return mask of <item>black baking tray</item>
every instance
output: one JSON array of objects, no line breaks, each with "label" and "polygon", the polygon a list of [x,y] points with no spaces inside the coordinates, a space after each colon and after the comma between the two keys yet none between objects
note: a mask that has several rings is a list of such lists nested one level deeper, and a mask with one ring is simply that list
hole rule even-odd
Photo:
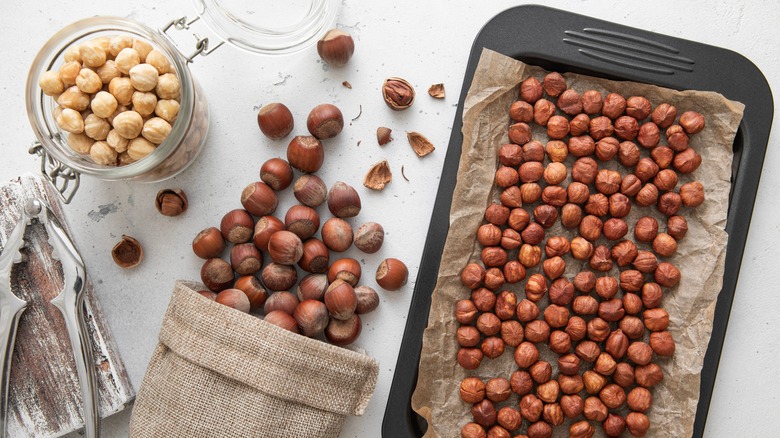
[{"label": "black baking tray", "polygon": [[715,91],[746,105],[743,118],[735,138],[730,199],[726,228],[728,239],[723,286],[716,305],[713,330],[701,375],[701,386],[693,436],[702,437],[737,281],[773,117],[773,101],[771,91],[765,77],[753,63],[738,53],[717,47],[650,32],[556,9],[535,5],[525,5],[504,11],[489,21],[476,37],[470,54],[436,199],[382,426],[382,437],[418,437],[423,435],[427,426],[425,421],[412,410],[410,401],[416,385],[422,340],[448,229],[450,209],[461,154],[463,102],[470,86],[483,47],[552,71],[580,73],[609,79],[635,81],[681,90],[690,89]]}]

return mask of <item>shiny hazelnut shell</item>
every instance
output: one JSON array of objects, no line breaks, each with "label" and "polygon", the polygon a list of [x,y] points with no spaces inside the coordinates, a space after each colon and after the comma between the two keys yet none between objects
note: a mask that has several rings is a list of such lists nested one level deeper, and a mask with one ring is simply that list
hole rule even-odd
[{"label": "shiny hazelnut shell", "polygon": [[218,293],[214,301],[245,313],[250,312],[250,302],[247,296],[240,290],[230,288],[232,289],[226,289]]},{"label": "shiny hazelnut shell", "polygon": [[330,284],[324,296],[324,301],[327,308],[333,318],[343,320],[347,319],[354,313],[357,306],[357,298],[353,286],[342,280],[337,279]]},{"label": "shiny hazelnut shell", "polygon": [[381,262],[377,269],[375,278],[380,287],[390,291],[394,291],[403,287],[408,282],[408,269],[402,261],[394,258],[388,258]]},{"label": "shiny hazelnut shell", "polygon": [[297,271],[293,266],[280,264],[273,262],[263,268],[261,272],[261,279],[266,288],[275,291],[283,291],[290,290],[295,284],[297,280]]},{"label": "shiny hazelnut shell", "polygon": [[293,186],[293,192],[296,199],[302,204],[313,208],[317,207],[325,202],[327,195],[327,188],[322,179],[315,175],[311,174],[305,174],[296,180]]},{"label": "shiny hazelnut shell", "polygon": [[312,109],[307,118],[307,127],[310,133],[315,137],[319,139],[326,139],[335,137],[342,131],[344,124],[343,116],[341,112],[335,105],[329,104],[321,104]]},{"label": "shiny hazelnut shell", "polygon": [[254,229],[253,242],[257,248],[263,251],[268,251],[268,243],[271,237],[275,232],[284,230],[284,222],[273,216],[263,216],[256,222]]},{"label": "shiny hazelnut shell", "polygon": [[224,240],[235,244],[247,242],[251,239],[255,224],[251,216],[246,210],[240,209],[235,209],[227,213],[221,220],[220,229]]},{"label": "shiny hazelnut shell", "polygon": [[367,222],[362,225],[355,231],[353,240],[356,247],[363,252],[370,254],[376,253],[381,248],[384,238],[384,230],[382,226],[375,222]]},{"label": "shiny hazelnut shell", "polygon": [[292,183],[293,175],[293,170],[287,161],[280,158],[271,158],[263,163],[260,170],[260,179],[275,191],[280,191],[286,189]]},{"label": "shiny hazelnut shell", "polygon": [[268,323],[272,324],[292,332],[295,333],[299,333],[299,329],[297,323],[293,317],[289,314],[280,310],[276,310],[266,314],[263,320]]},{"label": "shiny hazelnut shell", "polygon": [[330,321],[328,310],[323,302],[311,299],[300,302],[296,307],[292,315],[298,326],[301,334],[311,337],[319,334],[323,332]]},{"label": "shiny hazelnut shell", "polygon": [[292,205],[285,215],[285,229],[297,235],[302,240],[307,239],[315,234],[319,228],[320,224],[320,217],[316,210],[310,207],[303,205]]},{"label": "shiny hazelnut shell", "polygon": [[288,108],[284,105],[280,103],[270,103],[262,107],[259,111],[257,116],[257,120],[260,130],[269,138],[276,140],[286,137],[292,130],[294,126],[293,116]]},{"label": "shiny hazelnut shell", "polygon": [[353,55],[355,46],[353,38],[346,32],[340,29],[330,29],[317,43],[317,51],[321,59],[333,67],[340,67],[346,64]]},{"label": "shiny hazelnut shell", "polygon": [[262,307],[268,296],[267,292],[258,278],[253,275],[246,275],[238,278],[234,283],[233,288],[243,291],[249,300],[250,304],[250,311],[255,311],[261,307]]},{"label": "shiny hazelnut shell", "polygon": [[288,291],[278,291],[271,294],[266,300],[263,306],[263,312],[267,314],[275,310],[280,310],[292,315],[299,302],[299,301],[295,295]]},{"label": "shiny hazelnut shell", "polygon": [[379,296],[375,290],[365,285],[361,285],[354,288],[357,299],[357,304],[355,313],[359,314],[363,314],[371,312],[377,308],[380,301]]},{"label": "shiny hazelnut shell", "polygon": [[214,227],[210,227],[199,232],[193,240],[192,244],[192,248],[195,255],[203,259],[215,258],[221,255],[225,248],[225,241],[220,231]]},{"label": "shiny hazelnut shell", "polygon": [[290,231],[283,230],[276,232],[270,236],[268,246],[268,251],[271,258],[274,262],[285,265],[294,265],[303,257],[303,244],[300,238],[295,234]]},{"label": "shiny hazelnut shell", "polygon": [[323,224],[321,232],[323,243],[331,250],[337,252],[342,252],[347,250],[352,245],[354,233],[350,224],[340,218],[330,218]]},{"label": "shiny hazelnut shell", "polygon": [[242,192],[241,197],[241,203],[248,212],[255,216],[263,216],[272,214],[276,209],[278,205],[278,199],[275,192],[269,186],[262,182],[250,183]]},{"label": "shiny hazelnut shell", "polygon": [[305,271],[312,273],[323,273],[327,272],[329,265],[329,253],[328,249],[323,242],[315,238],[310,238],[303,242],[303,254],[301,258],[298,262],[298,266]]},{"label": "shiny hazelnut shell", "polygon": [[310,136],[296,136],[289,142],[287,150],[287,160],[293,168],[305,173],[312,173],[318,171],[321,167],[324,161],[324,149],[322,144],[317,138]]},{"label": "shiny hazelnut shell", "polygon": [[262,253],[251,243],[247,243],[237,244],[232,247],[230,253],[230,263],[234,271],[239,275],[249,275],[254,274],[260,270],[263,263]]},{"label": "shiny hazelnut shell", "polygon": [[352,258],[342,258],[334,261],[328,270],[328,280],[332,283],[339,279],[345,281],[354,287],[359,281],[361,276],[362,270],[359,262]]},{"label": "shiny hazelnut shell", "polygon": [[361,201],[359,195],[353,187],[345,183],[339,181],[332,186],[327,196],[327,202],[330,212],[335,216],[339,218],[347,218],[357,216],[361,208]]},{"label": "shiny hazelnut shell", "polygon": [[231,266],[223,260],[217,258],[213,258],[206,261],[201,268],[201,280],[206,287],[212,291],[218,292],[228,288],[233,284],[234,278],[234,274]]},{"label": "shiny hazelnut shell", "polygon": [[326,274],[308,274],[299,282],[297,290],[297,297],[302,301],[308,299],[322,300],[329,284]]},{"label": "shiny hazelnut shell", "polygon": [[325,335],[329,342],[335,345],[343,346],[351,344],[359,337],[362,330],[362,326],[360,318],[357,314],[354,314],[345,320],[339,320],[335,318],[331,318],[330,322],[325,330]]}]

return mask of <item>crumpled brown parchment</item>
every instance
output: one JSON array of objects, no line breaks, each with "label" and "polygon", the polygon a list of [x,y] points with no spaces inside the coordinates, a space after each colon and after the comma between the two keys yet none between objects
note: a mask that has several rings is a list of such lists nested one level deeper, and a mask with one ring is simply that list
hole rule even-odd
[{"label": "crumpled brown parchment", "polygon": [[[733,142],[745,106],[713,92],[677,91],[640,83],[611,81],[577,74],[565,74],[569,86],[580,93],[594,88],[602,93],[616,92],[624,96],[640,95],[648,98],[654,106],[664,102],[677,106],[679,114],[687,110],[695,110],[705,115],[706,129],[691,137],[691,144],[703,157],[702,165],[691,175],[681,175],[679,184],[698,179],[705,185],[706,201],[696,209],[684,208],[680,212],[688,219],[689,231],[669,261],[680,268],[683,275],[679,285],[666,291],[662,306],[670,313],[670,330],[678,347],[673,357],[654,359],[664,370],[664,381],[651,390],[655,399],[648,415],[652,425],[647,436],[679,437],[691,435],[699,395],[700,373],[711,332],[716,301],[722,285],[727,239],[725,228],[729,196]],[[459,384],[464,377],[472,375],[485,379],[501,376],[508,378],[518,368],[513,359],[513,348],[508,347],[502,356],[494,360],[485,358],[477,371],[466,371],[456,363],[458,346],[455,335],[458,325],[453,316],[455,302],[470,297],[470,291],[460,283],[459,273],[467,263],[480,260],[481,247],[476,241],[476,231],[482,223],[485,208],[500,195],[493,185],[499,146],[508,142],[508,107],[518,96],[517,85],[528,76],[543,77],[546,71],[484,48],[464,105],[462,133],[464,137],[458,177],[451,208],[449,233],[445,245],[424,337],[417,386],[412,398],[412,408],[429,421],[427,437],[459,437],[461,427],[471,420],[470,407],[459,398]],[[642,208],[634,204],[626,220],[631,234],[637,218],[647,215],[655,216],[663,232],[666,220],[654,207]],[[584,265],[568,255],[565,276],[571,280]],[[557,376],[556,354],[541,346],[542,359],[550,361]],[[559,224],[547,230],[547,235],[575,236]],[[519,302],[523,297],[525,281],[503,287],[517,293]],[[614,168],[624,174],[628,171],[614,160],[610,163],[599,162],[600,168]],[[569,420],[555,429],[553,436],[568,436]],[[546,142],[546,129],[533,125],[535,139]],[[497,406],[517,405],[518,397],[514,396]],[[527,276],[542,270],[538,267],[528,270]],[[594,424],[597,436],[603,436],[600,426]],[[619,270],[615,267],[609,274],[616,276]],[[525,430],[529,422],[524,420],[521,430]],[[570,156],[565,163],[570,166],[573,161]],[[539,306],[547,304],[546,296]],[[610,244],[602,238],[598,243]]]}]

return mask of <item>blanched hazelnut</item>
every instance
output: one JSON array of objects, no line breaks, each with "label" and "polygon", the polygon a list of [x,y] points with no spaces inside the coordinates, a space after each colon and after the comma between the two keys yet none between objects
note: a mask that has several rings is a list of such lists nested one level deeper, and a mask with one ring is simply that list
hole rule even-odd
[{"label": "blanched hazelnut", "polygon": [[171,123],[175,121],[179,112],[180,106],[179,102],[175,100],[170,100],[162,99],[157,101],[154,112],[157,116],[162,118]]},{"label": "blanched hazelnut", "polygon": [[116,165],[117,152],[106,143],[103,141],[96,141],[91,147],[89,153],[91,158],[95,163],[99,164],[112,166]]},{"label": "blanched hazelnut", "polygon": [[146,121],[143,125],[141,135],[152,143],[157,144],[161,144],[169,134],[172,128],[170,124],[162,118],[154,117]]},{"label": "blanched hazelnut", "polygon": [[70,148],[79,153],[84,154],[89,154],[90,149],[95,141],[84,133],[76,134],[70,133],[67,137],[68,144]]},{"label": "blanched hazelnut", "polygon": [[95,140],[106,140],[111,127],[109,123],[105,119],[101,118],[94,114],[89,114],[84,120],[84,133],[91,138]]},{"label": "blanched hazelnut", "polygon": [[149,65],[155,68],[159,75],[162,75],[170,72],[172,69],[170,62],[166,56],[160,51],[155,49],[150,51],[146,56],[144,62]]},{"label": "blanched hazelnut", "polygon": [[118,77],[111,80],[109,84],[109,91],[116,99],[119,105],[131,105],[133,93],[136,91],[130,79],[126,77]]},{"label": "blanched hazelnut", "polygon": [[140,64],[131,68],[129,72],[130,81],[135,89],[139,91],[150,91],[154,89],[158,82],[159,74],[157,70],[152,66],[148,64]]},{"label": "blanched hazelnut", "polygon": [[125,75],[129,75],[130,70],[141,63],[140,55],[136,50],[130,47],[131,48],[125,48],[118,52],[114,61],[116,69],[120,72]]},{"label": "blanched hazelnut", "polygon": [[167,73],[159,76],[154,90],[160,99],[178,99],[180,95],[180,84],[177,76],[171,73]]},{"label": "blanched hazelnut", "polygon": [[57,125],[63,130],[75,134],[81,134],[84,130],[84,121],[81,115],[78,111],[68,108],[64,108],[60,114],[56,119]]},{"label": "blanched hazelnut", "polygon": [[107,61],[106,52],[102,45],[98,42],[93,40],[83,43],[79,46],[79,55],[84,65],[88,67],[92,67],[96,68],[102,65]]},{"label": "blanched hazelnut", "polygon": [[[66,61],[66,63],[62,65],[58,71],[58,75],[65,88],[66,87],[70,87],[75,85],[77,77],[82,67],[81,63],[76,61]],[[57,84],[51,84],[55,86]]]},{"label": "blanched hazelnut", "polygon": [[118,36],[111,37],[109,41],[109,51],[110,55],[116,57],[121,50],[125,48],[133,47],[133,38],[127,35],[116,35]]},{"label": "blanched hazelnut", "polygon": [[65,85],[61,79],[59,73],[55,71],[47,71],[41,75],[38,81],[38,85],[41,89],[43,93],[49,96],[56,96],[62,93],[65,89]]},{"label": "blanched hazelnut", "polygon": [[89,106],[90,100],[89,95],[81,91],[76,86],[72,86],[64,91],[57,99],[57,103],[64,108],[73,110],[78,112],[83,111]]}]

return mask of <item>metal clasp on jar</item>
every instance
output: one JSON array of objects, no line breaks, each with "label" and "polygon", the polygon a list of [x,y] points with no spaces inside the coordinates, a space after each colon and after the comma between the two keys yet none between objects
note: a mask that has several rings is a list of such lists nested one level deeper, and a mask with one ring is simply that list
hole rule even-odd
[{"label": "metal clasp on jar", "polygon": [[[192,63],[195,57],[199,55],[206,56],[222,46],[226,42],[222,41],[213,48],[209,49],[209,38],[207,37],[200,38],[196,32],[192,35],[196,38],[195,51],[185,58],[188,63]],[[172,27],[177,30],[188,30],[192,24],[201,19],[197,17],[188,22],[186,15],[170,20],[159,32],[169,38],[174,45],[176,44],[167,33]]]}]

